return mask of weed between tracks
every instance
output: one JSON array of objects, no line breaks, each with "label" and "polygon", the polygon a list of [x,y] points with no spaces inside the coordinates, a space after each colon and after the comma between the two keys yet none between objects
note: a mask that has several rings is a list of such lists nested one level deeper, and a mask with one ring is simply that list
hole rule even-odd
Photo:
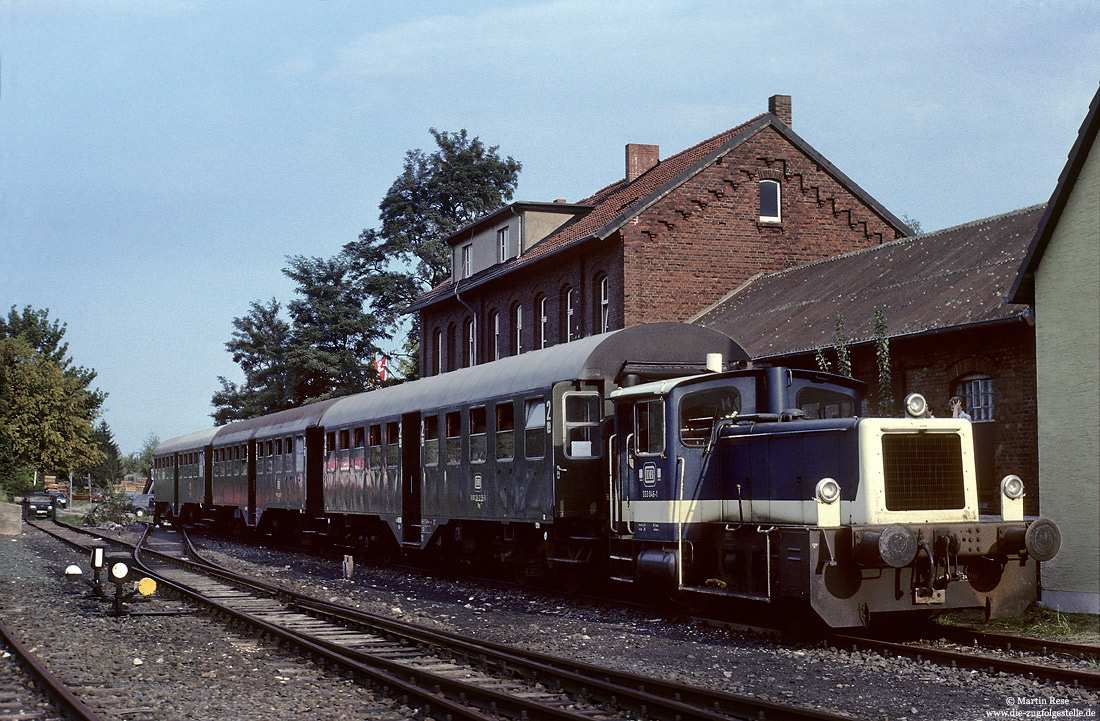
[{"label": "weed between tracks", "polygon": [[1017,618],[996,619],[985,623],[983,612],[976,610],[959,611],[943,614],[937,618],[937,622],[946,625],[971,627],[982,630],[1032,637],[1054,639],[1073,643],[1100,645],[1100,617],[1088,614],[1064,613],[1045,608],[1033,606]]}]

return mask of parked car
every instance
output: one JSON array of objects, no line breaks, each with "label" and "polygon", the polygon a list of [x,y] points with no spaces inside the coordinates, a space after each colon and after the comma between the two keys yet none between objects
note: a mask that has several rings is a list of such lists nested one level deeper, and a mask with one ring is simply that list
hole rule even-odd
[{"label": "parked car", "polygon": [[35,519],[44,518],[53,518],[55,514],[55,504],[53,495],[48,493],[40,492],[30,494],[24,498],[24,518],[31,518]]},{"label": "parked car", "polygon": [[63,492],[55,492],[51,494],[53,495],[57,506],[63,508],[67,507],[68,503],[67,495]]},{"label": "parked car", "polygon": [[125,495],[127,499],[126,506],[126,510],[131,512],[140,518],[146,515],[151,515],[154,511],[154,494],[131,492],[127,491]]}]

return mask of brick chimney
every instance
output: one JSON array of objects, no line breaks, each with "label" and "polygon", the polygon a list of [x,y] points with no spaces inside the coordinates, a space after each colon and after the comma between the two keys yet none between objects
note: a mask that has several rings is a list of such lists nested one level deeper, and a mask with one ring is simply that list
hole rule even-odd
[{"label": "brick chimney", "polygon": [[626,182],[631,182],[659,163],[659,146],[644,144],[627,144],[625,148],[626,162]]},{"label": "brick chimney", "polygon": [[790,128],[792,124],[791,95],[774,95],[769,98],[769,112],[775,115],[781,121]]}]

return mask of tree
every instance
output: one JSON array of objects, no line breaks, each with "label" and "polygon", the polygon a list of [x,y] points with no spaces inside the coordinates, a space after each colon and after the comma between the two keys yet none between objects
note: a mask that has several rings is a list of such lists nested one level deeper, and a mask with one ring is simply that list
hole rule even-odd
[{"label": "tree", "polygon": [[295,373],[295,394],[297,402],[302,403],[364,391],[373,385],[375,373],[371,360],[379,351],[375,340],[386,336],[386,324],[365,310],[368,300],[362,293],[362,284],[355,282],[349,275],[350,262],[340,256],[329,260],[297,256],[290,259],[290,266],[282,272],[298,283],[297,291],[301,297],[291,301],[288,307],[292,320],[292,329],[287,358]]},{"label": "tree", "polygon": [[221,424],[328,398],[366,390],[379,384],[371,360],[381,353],[380,344],[407,330],[397,344],[401,349],[396,369],[406,378],[415,378],[418,368],[419,318],[405,318],[401,311],[421,294],[450,277],[449,251],[443,240],[464,225],[500,208],[514,196],[521,164],[510,157],[501,159],[497,146],[487,147],[478,137],[470,138],[465,130],[451,133],[430,130],[438,149],[430,155],[418,149],[407,152],[402,174],[395,180],[380,205],[381,230],[366,229],[331,259],[291,256],[283,272],[297,283],[298,297],[285,306],[289,319],[282,318],[282,306],[273,298],[268,304],[252,303],[248,315],[233,319],[234,333],[226,346],[246,376],[240,385],[219,376],[220,389],[212,396],[215,423]]},{"label": "tree", "polygon": [[413,276],[423,292],[445,281],[450,276],[450,256],[443,240],[464,225],[500,208],[513,198],[522,164],[510,157],[501,160],[497,146],[487,147],[477,137],[469,138],[465,129],[455,133],[440,132],[432,127],[430,131],[439,149],[430,155],[418,149],[407,152],[403,172],[394,182],[380,205],[381,232],[386,252],[397,259],[415,264]]},{"label": "tree", "polygon": [[26,477],[27,468],[47,471],[68,472],[91,467],[100,462],[105,455],[94,441],[92,426],[102,400],[102,394],[87,391],[76,377],[68,374],[48,355],[33,347],[21,337],[0,339],[0,447],[4,448],[0,478],[9,484]]},{"label": "tree", "polygon": [[[438,149],[430,155],[418,149],[406,153],[403,171],[391,186],[379,206],[382,225],[380,230],[367,229],[354,241],[344,246],[343,253],[371,302],[374,313],[386,326],[396,328],[399,312],[423,293],[450,278],[450,252],[443,240],[465,225],[499,209],[513,198],[522,164],[511,157],[501,158],[497,146],[488,147],[477,137],[470,138],[465,129],[454,134],[434,129],[430,130]],[[404,351],[400,366],[405,378],[415,378],[419,367],[419,317],[409,318],[409,330],[401,345]]]},{"label": "tree", "polygon": [[837,355],[837,373],[843,376],[852,377],[851,363],[847,337],[844,324],[844,319],[842,314],[838,312],[835,317],[835,325],[833,338],[834,342],[834,348]]},{"label": "tree", "polygon": [[131,453],[121,460],[123,474],[132,474],[139,477],[150,477],[156,449],[160,442],[158,435],[151,432],[147,437],[140,451]]},{"label": "tree", "polygon": [[93,391],[88,388],[97,376],[96,371],[73,365],[72,357],[67,357],[68,344],[62,341],[68,325],[55,320],[50,322],[48,309],[35,309],[28,304],[20,313],[13,304],[10,310],[6,321],[0,317],[0,337],[21,338],[57,366],[62,372],[90,394],[87,401],[95,406],[93,410],[97,413],[107,395],[97,389]]},{"label": "tree", "polygon": [[121,452],[106,421],[101,420],[94,429],[92,439],[103,454],[103,459],[92,467],[88,472],[95,486],[102,488],[121,479],[123,475]]},{"label": "tree", "polygon": [[245,380],[241,387],[219,376],[222,389],[215,394],[212,401],[216,409],[213,418],[218,425],[292,407],[296,401],[294,390],[294,374],[287,357],[291,333],[290,323],[280,317],[281,306],[273,297],[267,305],[252,301],[248,315],[233,319],[234,332],[226,347],[245,374]]}]

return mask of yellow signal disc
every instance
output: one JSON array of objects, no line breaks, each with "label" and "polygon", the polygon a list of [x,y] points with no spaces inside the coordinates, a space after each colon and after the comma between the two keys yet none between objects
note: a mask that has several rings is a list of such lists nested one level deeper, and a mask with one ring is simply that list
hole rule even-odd
[{"label": "yellow signal disc", "polygon": [[148,596],[154,593],[156,589],[156,582],[152,578],[144,577],[138,582],[137,589],[141,595]]}]

